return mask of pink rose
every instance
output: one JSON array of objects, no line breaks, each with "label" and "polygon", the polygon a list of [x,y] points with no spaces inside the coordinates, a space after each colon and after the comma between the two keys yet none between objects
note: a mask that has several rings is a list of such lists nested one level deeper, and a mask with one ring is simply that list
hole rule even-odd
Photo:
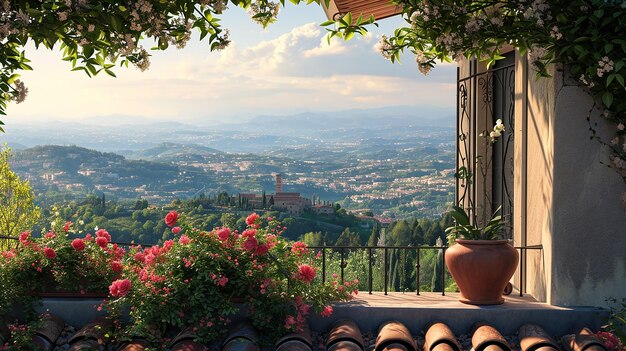
[{"label": "pink rose", "polygon": [[71,246],[77,251],[82,251],[85,247],[86,246],[84,240],[77,238],[72,241]]},{"label": "pink rose", "polygon": [[73,223],[71,221],[67,221],[64,226],[63,228],[65,232],[68,232],[70,228]]},{"label": "pink rose", "polygon": [[134,259],[135,261],[143,263],[145,262],[145,255],[141,252],[137,252],[136,254],[135,252]]},{"label": "pink rose", "polygon": [[222,241],[227,241],[230,236],[230,229],[228,228],[223,228],[219,230],[218,230],[217,234],[218,238]]},{"label": "pink rose", "polygon": [[251,225],[255,224],[255,223],[260,216],[258,214],[254,213],[251,213],[246,219],[246,223],[247,225]]},{"label": "pink rose", "polygon": [[178,213],[175,211],[171,211],[166,215],[165,219],[165,223],[170,227],[173,227],[176,223],[178,219]]},{"label": "pink rose", "polygon": [[177,226],[178,227],[173,227],[171,231],[172,231],[173,234],[179,234],[181,232],[181,228]]},{"label": "pink rose", "polygon": [[249,237],[242,245],[242,246],[246,251],[251,252],[255,250],[257,248],[258,244],[258,240],[254,237]]},{"label": "pink rose", "polygon": [[111,237],[109,233],[104,229],[101,229],[96,232],[96,237],[103,237],[107,239],[107,242],[109,242],[111,241]]},{"label": "pink rose", "polygon": [[260,256],[267,254],[268,250],[269,250],[267,245],[258,245],[254,253],[255,255]]},{"label": "pink rose", "polygon": [[246,237],[251,237],[256,235],[257,231],[254,229],[245,229],[241,234],[241,236]]},{"label": "pink rose", "polygon": [[297,241],[299,242],[294,242],[292,245],[291,252],[297,254],[298,256],[302,256],[302,255],[307,253],[308,252],[306,243]]},{"label": "pink rose", "polygon": [[187,235],[183,234],[179,239],[179,243],[182,245],[188,245],[191,241],[191,240]]},{"label": "pink rose", "polygon": [[56,257],[56,253],[54,249],[47,247],[44,248],[44,253],[47,258],[50,259],[54,259]]},{"label": "pink rose", "polygon": [[331,306],[325,306],[322,312],[321,311],[321,316],[324,317],[329,317],[333,312],[333,310]]},{"label": "pink rose", "polygon": [[106,248],[109,242],[109,240],[105,237],[101,236],[96,238],[96,244],[102,248]]},{"label": "pink rose", "polygon": [[226,277],[221,277],[219,280],[218,284],[223,287],[228,283],[229,279]]},{"label": "pink rose", "polygon": [[299,266],[298,271],[298,278],[308,283],[312,282],[316,275],[316,273],[315,269],[310,266],[306,264],[303,264]]},{"label": "pink rose", "polygon": [[123,266],[121,262],[119,261],[112,261],[111,264],[111,268],[114,272],[119,273],[123,270]]},{"label": "pink rose", "polygon": [[131,283],[128,279],[125,279],[121,280],[117,280],[112,283],[109,288],[109,291],[112,297],[122,297],[126,295],[129,291],[131,287]]},{"label": "pink rose", "polygon": [[19,241],[23,244],[27,244],[30,236],[30,232],[28,231],[23,231],[19,236]]}]

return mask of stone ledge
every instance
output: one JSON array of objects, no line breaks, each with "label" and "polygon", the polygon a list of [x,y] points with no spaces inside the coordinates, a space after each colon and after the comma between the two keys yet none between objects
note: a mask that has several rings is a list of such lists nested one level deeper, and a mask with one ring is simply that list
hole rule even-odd
[{"label": "stone ledge", "polygon": [[479,321],[485,321],[495,326],[504,334],[514,334],[522,324],[531,323],[542,325],[550,335],[565,335],[582,324],[597,329],[608,319],[608,310],[602,308],[585,306],[575,307],[566,307],[554,306],[540,302],[529,296],[520,297],[513,295],[507,296],[504,305],[476,306],[464,304],[458,301],[459,293],[447,293],[443,297],[441,293],[423,292],[418,296],[414,293],[390,293],[386,296],[381,292],[368,293],[361,292],[355,300],[333,305],[334,313],[329,319],[311,315],[310,323],[313,330],[328,330],[334,321],[344,318],[353,318],[364,332],[376,332],[379,325],[386,321],[394,319],[403,322],[416,336],[432,322],[441,321],[449,325],[457,335],[471,332],[473,325]]}]

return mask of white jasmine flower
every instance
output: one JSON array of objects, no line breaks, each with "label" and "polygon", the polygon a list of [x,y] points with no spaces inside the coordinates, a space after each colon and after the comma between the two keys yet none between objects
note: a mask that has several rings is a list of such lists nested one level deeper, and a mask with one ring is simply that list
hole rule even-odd
[{"label": "white jasmine flower", "polygon": [[612,139],[611,142],[612,145],[617,145],[619,142],[619,137],[616,137]]},{"label": "white jasmine flower", "polygon": [[623,123],[619,123],[617,126],[617,128],[619,131],[623,131],[625,129],[625,125]]},{"label": "white jasmine flower", "polygon": [[426,64],[419,64],[418,62],[418,70],[424,75],[428,75],[432,68],[430,65]]},{"label": "white jasmine flower", "polygon": [[494,131],[501,132],[505,130],[505,127],[502,122],[502,119],[497,119],[496,121],[496,125],[494,127]]},{"label": "white jasmine flower", "polygon": [[551,37],[557,40],[559,40],[561,39],[563,35],[562,34],[557,26],[553,26],[550,33]]},{"label": "white jasmine flower", "polygon": [[25,100],[28,94],[28,89],[25,85],[21,80],[16,80],[14,83],[15,94],[12,98],[19,104]]},{"label": "white jasmine flower", "polygon": [[388,39],[387,35],[382,35],[377,45],[376,46],[377,51],[384,57],[389,60],[390,60],[392,56],[391,52],[392,46]]}]

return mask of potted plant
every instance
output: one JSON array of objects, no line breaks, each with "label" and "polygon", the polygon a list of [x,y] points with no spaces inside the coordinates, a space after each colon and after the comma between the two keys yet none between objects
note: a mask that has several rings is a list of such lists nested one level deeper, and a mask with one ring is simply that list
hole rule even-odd
[{"label": "potted plant", "polygon": [[469,216],[463,208],[454,205],[450,213],[457,223],[446,229],[450,245],[445,254],[445,262],[461,293],[460,302],[477,305],[485,305],[502,304],[504,300],[502,293],[516,270],[519,256],[517,250],[511,245],[509,240],[502,240],[501,235],[504,224],[503,218],[498,214],[499,208],[489,221],[482,227],[472,223]]}]

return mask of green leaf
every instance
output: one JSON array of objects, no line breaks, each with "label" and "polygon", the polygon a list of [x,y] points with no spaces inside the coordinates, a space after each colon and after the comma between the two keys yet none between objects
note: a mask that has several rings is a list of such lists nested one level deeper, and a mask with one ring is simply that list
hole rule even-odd
[{"label": "green leaf", "polygon": [[607,77],[606,86],[608,87],[615,78],[615,74],[611,74]]},{"label": "green leaf", "polygon": [[6,81],[7,84],[13,84],[18,77],[19,79],[20,75],[18,74],[14,74],[10,76]]},{"label": "green leaf", "polygon": [[82,50],[85,57],[85,58],[89,58],[93,55],[94,51],[94,47],[91,45],[85,45]]},{"label": "green leaf", "polygon": [[615,78],[622,87],[626,86],[625,85],[624,77],[620,74],[615,74]]},{"label": "green leaf", "polygon": [[604,104],[607,108],[610,108],[613,102],[613,95],[611,92],[607,91],[603,94],[602,99],[602,100]]}]

